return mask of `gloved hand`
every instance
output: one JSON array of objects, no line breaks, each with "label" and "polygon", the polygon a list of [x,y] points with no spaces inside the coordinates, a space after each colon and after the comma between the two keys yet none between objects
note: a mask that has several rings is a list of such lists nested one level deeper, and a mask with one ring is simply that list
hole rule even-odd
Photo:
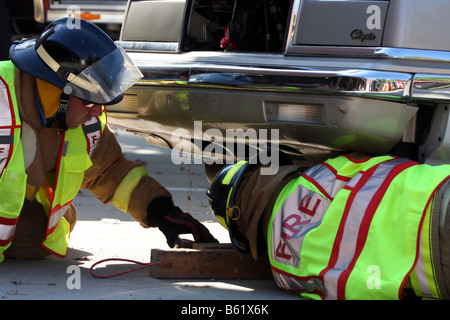
[{"label": "gloved hand", "polygon": [[173,248],[178,240],[180,234],[192,234],[194,238],[195,242],[201,242],[205,243],[218,242],[211,234],[207,228],[189,214],[182,211],[179,207],[175,206],[170,198],[158,198],[151,202],[148,207],[148,224],[153,227],[158,227],[165,236],[169,247]]}]

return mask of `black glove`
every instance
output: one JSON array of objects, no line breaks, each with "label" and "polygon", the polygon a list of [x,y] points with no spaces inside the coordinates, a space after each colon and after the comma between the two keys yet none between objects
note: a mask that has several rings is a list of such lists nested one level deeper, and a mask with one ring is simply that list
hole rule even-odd
[{"label": "black glove", "polygon": [[169,247],[173,248],[179,239],[179,234],[192,234],[194,238],[195,242],[209,243],[218,241],[214,238],[206,227],[187,213],[183,212],[179,207],[175,206],[170,198],[159,198],[154,200],[149,204],[147,213],[148,225],[152,227],[158,227],[165,236]]}]

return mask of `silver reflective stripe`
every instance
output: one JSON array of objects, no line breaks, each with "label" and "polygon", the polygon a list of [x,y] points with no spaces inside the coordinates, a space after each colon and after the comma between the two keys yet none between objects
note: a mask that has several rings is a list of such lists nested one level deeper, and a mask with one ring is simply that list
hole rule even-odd
[{"label": "silver reflective stripe", "polygon": [[[314,185],[325,197],[315,191],[309,189],[300,184],[298,185],[296,190],[289,195],[284,201],[273,221],[272,232],[272,242],[271,246],[273,259],[296,268],[300,267],[300,251],[305,237],[308,232],[320,225],[324,215],[336,193],[344,187],[348,180],[343,181],[338,178],[334,169],[324,164],[319,164],[310,168],[303,173],[302,177]],[[320,293],[324,291],[322,280],[313,277],[303,278],[272,267],[274,277],[279,287],[292,292],[299,292],[303,291]]]},{"label": "silver reflective stripe", "polygon": [[[326,211],[330,204],[330,200],[311,190],[299,184],[296,190],[287,197],[278,211],[273,221],[272,232],[272,242],[271,247],[273,259],[296,268],[300,267],[300,251],[306,234],[313,229],[319,226]],[[279,270],[273,269],[273,273],[278,285],[285,290],[292,291],[322,291],[323,286],[320,280],[312,278],[303,280],[292,274],[287,274]]]},{"label": "silver reflective stripe", "polygon": [[359,172],[346,184],[347,188],[354,188],[357,184],[361,178],[363,173]]},{"label": "silver reflective stripe", "polygon": [[[338,299],[338,281],[343,271],[347,270],[356,253],[356,249],[358,236],[362,222],[371,201],[373,197],[382,185],[384,181],[391,171],[398,165],[409,161],[404,159],[396,159],[396,160],[384,162],[379,165],[371,176],[364,184],[357,192],[349,209],[344,225],[342,237],[339,244],[337,261],[331,269],[325,274],[323,279],[327,294],[327,299]],[[348,185],[357,187],[363,176],[357,175],[355,177],[358,181],[355,185],[351,179]]]},{"label": "silver reflective stripe", "polygon": [[[412,277],[415,274],[421,294],[425,297],[435,299],[440,297],[439,288],[437,282],[433,264],[431,250],[432,252],[431,239],[431,228],[433,212],[435,205],[432,201],[427,209],[423,225],[419,237],[419,244],[418,260],[412,273]],[[414,290],[418,289],[412,282]]]},{"label": "silver reflective stripe", "polygon": [[10,156],[10,148],[14,141],[13,131],[11,128],[12,124],[12,114],[11,103],[9,99],[8,89],[3,81],[0,80],[0,176],[1,176]]},{"label": "silver reflective stripe", "polygon": [[16,226],[15,224],[13,225],[8,225],[0,224],[0,240],[2,241],[6,241],[10,239],[14,234]]},{"label": "silver reflective stripe", "polygon": [[[303,175],[309,177],[308,181],[314,183],[319,189],[323,189],[324,195],[331,199],[335,194],[335,184],[337,180],[336,175],[330,168],[322,164],[317,165],[312,167],[305,171]],[[319,186],[318,181],[321,181]]]},{"label": "silver reflective stripe", "polygon": [[0,80],[0,127],[6,127],[11,126],[13,125],[12,121],[11,112],[11,107],[12,109],[11,103],[9,99],[8,89],[4,83],[4,82]]},{"label": "silver reflective stripe", "polygon": [[281,237],[286,240],[290,249],[290,254],[292,255],[293,265],[298,267],[299,263],[300,249],[302,245],[304,238],[309,231],[319,226],[330,202],[318,194],[318,193],[299,185],[298,189],[289,196],[283,204],[282,209],[282,232]]},{"label": "silver reflective stripe", "polygon": [[9,143],[12,137],[12,141],[15,137],[10,135],[11,131],[10,129],[0,129],[0,176],[1,176],[6,165],[8,161],[8,159],[10,155],[10,150],[12,143]]},{"label": "silver reflective stripe", "polygon": [[68,208],[68,205],[66,205],[55,211],[50,215],[48,226],[48,230],[50,230],[58,225],[58,224],[60,220],[63,216]]},{"label": "silver reflective stripe", "polygon": [[100,141],[101,135],[101,131],[102,127],[101,126],[101,122],[96,118],[98,117],[93,117],[92,119],[86,122],[83,126],[83,131],[87,140],[88,148],[87,148],[89,156],[91,157],[93,152],[98,145]]},{"label": "silver reflective stripe", "polygon": [[423,254],[423,247],[422,242],[419,248],[419,255],[417,263],[415,267],[415,273],[416,271],[418,283],[422,294],[426,297],[432,297],[426,274],[424,257]]}]

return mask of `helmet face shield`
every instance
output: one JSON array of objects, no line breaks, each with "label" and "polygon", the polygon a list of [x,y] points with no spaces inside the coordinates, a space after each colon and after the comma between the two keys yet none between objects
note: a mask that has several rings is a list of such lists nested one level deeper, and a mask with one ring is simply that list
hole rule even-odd
[{"label": "helmet face shield", "polygon": [[67,76],[67,84],[63,89],[65,94],[76,96],[77,98],[97,104],[107,104],[122,94],[126,90],[139,80],[143,75],[131,60],[124,50],[119,45],[119,47],[86,68],[77,75],[72,73]]},{"label": "helmet face shield", "polygon": [[76,18],[79,23],[80,27],[76,28],[71,27],[72,18],[65,17],[50,23],[37,40],[22,41],[14,42],[10,49],[10,57],[15,66],[22,71],[64,90],[65,95],[72,95],[83,100],[96,104],[102,104],[106,105],[116,103],[122,98],[124,92],[140,79],[142,75],[122,48],[113,42],[111,38],[96,25],[88,21]]}]

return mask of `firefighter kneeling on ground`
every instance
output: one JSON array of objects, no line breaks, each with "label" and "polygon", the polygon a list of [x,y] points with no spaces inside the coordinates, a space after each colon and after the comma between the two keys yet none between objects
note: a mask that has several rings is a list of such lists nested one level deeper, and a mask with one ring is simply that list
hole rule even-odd
[{"label": "firefighter kneeling on ground", "polygon": [[142,76],[122,48],[118,47],[101,29],[86,20],[74,18],[63,18],[52,23],[45,29],[39,39],[21,41],[12,45],[10,51],[10,60],[0,62],[0,263],[6,257],[21,259],[32,259],[44,257],[51,253],[62,257],[66,255],[69,243],[69,237],[77,219],[76,209],[72,202],[80,188],[89,189],[102,203],[113,203],[116,207],[129,214],[144,227],[158,227],[166,237],[169,246],[173,247],[179,234],[192,233],[197,242],[210,242],[215,240],[206,227],[173,204],[172,197],[169,191],[148,175],[144,167],[138,163],[125,159],[118,143],[108,125],[104,106],[119,102],[123,96],[123,92],[130,87]]},{"label": "firefighter kneeling on ground", "polygon": [[261,168],[246,161],[227,166],[218,173],[207,192],[213,212],[221,224],[229,230],[230,238],[235,248],[242,253],[251,253],[255,260],[267,252],[275,281],[281,289],[312,299],[394,299],[417,298],[450,299],[450,216],[446,218],[450,196],[449,178],[450,174],[450,165],[432,166],[390,156],[371,157],[360,154],[349,154],[330,159],[303,171],[297,166],[291,165],[281,166],[276,175],[261,175]]}]

